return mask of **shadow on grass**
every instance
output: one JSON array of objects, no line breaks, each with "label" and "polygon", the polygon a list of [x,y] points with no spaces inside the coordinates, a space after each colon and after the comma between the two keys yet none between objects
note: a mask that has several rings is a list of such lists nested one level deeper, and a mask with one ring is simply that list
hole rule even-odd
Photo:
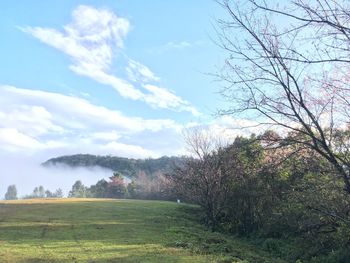
[{"label": "shadow on grass", "polygon": [[[112,201],[100,202],[78,202],[31,204],[8,204],[0,206],[0,238],[3,248],[7,251],[4,255],[0,255],[0,262],[161,262],[219,262],[213,257],[222,258],[228,257],[228,262],[240,262],[229,259],[234,258],[246,258],[253,262],[276,262],[260,260],[265,256],[256,255],[254,249],[232,240],[220,234],[209,231],[200,223],[203,216],[201,210],[195,206],[165,202],[149,201],[133,201],[116,202]],[[6,257],[15,256],[16,261],[6,261]]]}]

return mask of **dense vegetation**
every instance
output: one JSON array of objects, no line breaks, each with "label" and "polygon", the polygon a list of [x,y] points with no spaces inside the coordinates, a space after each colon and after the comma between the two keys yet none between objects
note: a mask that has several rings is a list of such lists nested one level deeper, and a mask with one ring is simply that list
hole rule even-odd
[{"label": "dense vegetation", "polygon": [[[197,133],[192,138],[193,146],[199,158],[188,159],[185,165],[178,167],[170,177],[179,196],[188,201],[200,205],[205,213],[205,223],[214,230],[237,235],[254,240],[273,255],[292,262],[299,260],[307,262],[349,262],[350,254],[350,197],[344,189],[344,185],[341,177],[335,177],[336,171],[333,166],[316,153],[307,149],[293,145],[266,145],[266,137],[279,136],[271,131],[257,137],[253,135],[249,138],[237,137],[233,143],[223,147],[211,148],[212,138]],[[287,135],[284,142],[288,141]]]},{"label": "dense vegetation", "polygon": [[[68,196],[82,198],[86,197],[95,198],[124,198],[141,199],[174,200],[175,197],[170,189],[169,182],[165,175],[171,173],[175,167],[182,166],[186,159],[185,157],[163,157],[156,159],[133,159],[111,156],[98,156],[87,154],[78,154],[70,156],[63,156],[47,160],[43,165],[47,167],[55,165],[66,165],[70,167],[100,167],[110,169],[114,172],[108,180],[103,179],[99,180],[95,185],[85,186],[79,179],[73,186]],[[52,192],[51,195],[41,196],[42,197],[59,197]],[[28,197],[37,196],[34,193]]]},{"label": "dense vegetation", "polygon": [[7,192],[5,194],[5,199],[8,200],[14,200],[18,198],[17,195],[17,189],[15,185],[10,185],[9,187],[8,185]]},{"label": "dense vegetation", "polygon": [[170,200],[175,198],[169,188],[169,183],[163,174],[158,174],[152,177],[149,177],[141,174],[131,180],[128,183],[123,176],[117,172],[114,172],[112,176],[108,180],[102,179],[95,184],[88,187],[86,186],[79,180],[74,183],[68,197],[81,198],[117,198],[142,199],[165,200]]},{"label": "dense vegetation", "polygon": [[322,262],[350,262],[350,78],[350,8],[348,0],[307,0],[279,1],[249,0],[245,1],[219,0],[218,4],[227,12],[217,23],[217,43],[226,55],[225,63],[215,74],[222,83],[221,94],[226,103],[217,113],[233,119],[233,123],[242,123],[243,128],[261,128],[261,134],[247,138],[238,137],[229,145],[218,145],[204,132],[195,133],[187,140],[196,157],[188,160],[172,174],[171,178],[178,193],[188,200],[200,205],[205,212],[205,223],[213,229],[261,240],[260,244],[276,256],[280,256],[291,262],[299,261]]},{"label": "dense vegetation", "polygon": [[[95,184],[88,187],[86,186],[79,180],[74,183],[71,190],[68,195],[68,197],[81,198],[119,198],[138,199],[169,200],[174,200],[174,195],[170,188],[169,181],[163,174],[158,173],[152,177],[146,176],[142,173],[135,177],[131,181],[127,181],[124,176],[117,172],[114,172],[112,176],[108,180],[102,179]],[[54,197],[51,192],[51,196],[46,195],[46,197]]]},{"label": "dense vegetation", "polygon": [[143,173],[147,176],[152,176],[158,173],[166,173],[170,171],[176,165],[183,162],[183,158],[179,157],[166,157],[166,156],[156,159],[134,159],[112,156],[99,156],[87,154],[77,154],[75,155],[67,156],[63,156],[55,158],[50,159],[43,163],[44,166],[57,165],[67,165],[71,167],[92,167],[96,166],[106,168],[118,172],[123,175],[130,178],[136,177],[138,174]]}]

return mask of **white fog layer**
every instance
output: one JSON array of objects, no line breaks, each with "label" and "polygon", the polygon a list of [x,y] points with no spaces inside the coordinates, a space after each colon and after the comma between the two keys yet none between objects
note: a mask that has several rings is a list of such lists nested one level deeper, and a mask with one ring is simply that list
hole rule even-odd
[{"label": "white fog layer", "polygon": [[32,156],[23,156],[21,157],[8,155],[0,155],[0,199],[3,199],[8,186],[14,184],[16,185],[18,193],[18,197],[22,197],[25,195],[31,194],[34,188],[41,185],[47,190],[54,191],[59,188],[61,188],[66,196],[71,188],[75,181],[80,180],[82,181],[84,185],[89,186],[96,183],[99,179],[107,179],[114,173],[110,170],[98,167],[84,168],[73,168],[62,165],[56,165],[49,167],[44,167],[40,164],[45,161],[45,159],[41,160]]}]

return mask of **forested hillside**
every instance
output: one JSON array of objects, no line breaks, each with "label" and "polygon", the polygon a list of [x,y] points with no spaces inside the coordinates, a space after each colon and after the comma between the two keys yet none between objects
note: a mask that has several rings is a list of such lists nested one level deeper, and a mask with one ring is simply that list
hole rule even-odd
[{"label": "forested hillside", "polygon": [[71,167],[92,167],[97,166],[119,172],[123,175],[131,178],[136,177],[139,172],[142,172],[149,176],[155,175],[157,173],[165,173],[170,172],[175,165],[179,165],[184,161],[184,157],[166,157],[166,156],[156,159],[132,159],[120,157],[112,156],[99,156],[87,154],[75,154],[77,155],[63,156],[59,157],[50,159],[43,163],[44,166],[59,165],[67,165]]}]

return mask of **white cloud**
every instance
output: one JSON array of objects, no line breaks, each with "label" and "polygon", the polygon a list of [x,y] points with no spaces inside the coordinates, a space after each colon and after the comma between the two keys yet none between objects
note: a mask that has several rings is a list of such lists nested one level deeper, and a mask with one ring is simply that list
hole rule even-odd
[{"label": "white cloud", "polygon": [[177,41],[179,42],[174,41],[170,41],[165,44],[164,44],[161,46],[157,47],[157,49],[153,49],[149,50],[149,52],[158,54],[162,54],[167,52],[182,51],[188,49],[194,48],[202,45],[206,43],[205,42],[201,40],[199,40],[191,42],[183,40],[184,41]]},{"label": "white cloud", "polygon": [[[144,119],[137,117],[128,117],[124,115],[119,111],[114,110],[110,110],[102,106],[99,106],[92,104],[86,99],[56,93],[34,90],[22,89],[10,86],[0,86],[0,96],[6,99],[8,108],[10,103],[16,102],[21,100],[30,105],[17,105],[17,108],[30,107],[39,107],[43,110],[50,112],[51,118],[55,120],[56,123],[63,125],[67,128],[78,129],[85,129],[87,124],[92,120],[105,128],[117,127],[122,130],[127,131],[139,132],[145,130],[149,130],[156,131],[167,127],[172,128],[176,127],[177,125],[173,120],[167,119]],[[0,108],[4,109],[6,107],[5,100],[0,99],[3,104]],[[30,114],[30,119],[35,119],[35,116]],[[47,127],[51,125],[51,123],[46,123]],[[24,118],[22,116],[18,118]]]},{"label": "white cloud", "polygon": [[166,49],[179,49],[188,48],[193,46],[194,45],[186,41],[182,41],[180,42],[169,42],[163,47]]},{"label": "white cloud", "polygon": [[153,85],[149,84],[144,84],[146,85],[143,85],[145,89],[149,91],[149,95],[146,96],[145,99],[150,105],[155,105],[156,107],[163,108],[169,108],[178,109],[179,111],[183,110],[191,112],[194,116],[198,116],[200,115],[199,111],[188,102],[175,95],[172,91]]},{"label": "white cloud", "polygon": [[[160,108],[178,111],[198,112],[186,101],[177,96],[174,92],[164,89],[164,92],[170,93],[173,100],[170,104],[168,95],[165,99],[168,101],[163,102],[163,97],[157,96],[160,92],[154,93],[145,93],[128,81],[110,73],[109,74],[115,54],[123,47],[123,41],[130,29],[130,24],[127,19],[119,17],[112,12],[106,9],[98,9],[88,6],[80,5],[72,12],[72,22],[63,27],[63,31],[59,31],[51,28],[35,27],[25,27],[19,28],[23,31],[30,34],[44,43],[49,45],[63,52],[72,58],[73,63],[69,68],[77,74],[91,78],[100,83],[112,86],[122,97],[145,102],[155,108]],[[159,79],[149,68],[142,64],[133,60],[129,60],[126,71],[131,81],[139,80],[143,83],[151,81],[159,81]]]},{"label": "white cloud", "polygon": [[[1,148],[22,150],[24,148],[30,150],[29,152],[46,150],[51,152],[70,153],[82,152],[82,151],[99,154],[112,154],[133,157],[141,157],[158,156],[162,153],[172,154],[163,150],[168,146],[155,150],[151,144],[142,146],[134,143],[143,139],[144,134],[163,133],[171,132],[179,135],[182,126],[169,119],[143,119],[139,117],[124,116],[121,112],[92,104],[86,99],[49,92],[23,89],[9,86],[0,86],[0,144]],[[128,144],[122,141],[128,139]]]},{"label": "white cloud", "polygon": [[106,131],[108,132],[99,132],[91,133],[90,136],[92,138],[95,140],[106,141],[112,141],[117,140],[122,136],[115,131],[109,131],[111,132]]},{"label": "white cloud", "polygon": [[7,185],[16,184],[19,198],[20,197],[31,193],[36,186],[43,185],[45,189],[53,191],[56,189],[61,188],[66,196],[76,180],[81,180],[87,186],[94,184],[101,179],[108,179],[112,174],[111,170],[96,167],[88,168],[79,168],[71,169],[70,167],[62,166],[55,166],[48,168],[41,166],[40,164],[43,160],[37,156],[22,156],[17,153],[6,153],[2,154],[0,150],[0,165],[1,169],[0,178],[1,183],[0,186],[0,199],[2,199],[6,191]]},{"label": "white cloud", "polygon": [[231,116],[226,116],[222,116],[214,119],[206,123],[191,122],[185,125],[185,130],[191,131],[191,129],[199,130],[206,133],[211,137],[215,138],[219,141],[226,143],[231,143],[238,136],[248,137],[252,134],[258,134],[262,133],[265,129],[269,128],[260,126],[258,122],[246,119],[236,119]]},{"label": "white cloud", "polygon": [[8,149],[6,150],[14,151],[18,149],[23,150],[23,148],[32,149],[39,148],[42,146],[40,142],[29,136],[18,131],[17,129],[13,128],[0,128],[0,144],[3,149]]},{"label": "white cloud", "polygon": [[105,9],[95,9],[91,7],[80,5],[72,12],[72,22],[64,27],[63,33],[53,28],[31,27],[20,28],[25,32],[29,33],[43,42],[62,51],[68,55],[73,59],[75,65],[83,65],[85,64],[94,65],[96,70],[104,70],[109,68],[112,62],[114,47],[122,47],[124,38],[128,32],[130,27],[128,20],[118,17],[111,12]]},{"label": "white cloud", "polygon": [[145,94],[141,91],[133,86],[132,84],[127,81],[110,74],[108,74],[96,68],[96,66],[92,64],[84,63],[86,64],[74,65],[70,65],[70,69],[79,75],[90,77],[98,82],[103,84],[112,86],[122,97],[134,100],[144,100]]},{"label": "white cloud", "polygon": [[155,75],[149,68],[142,64],[136,61],[130,59],[128,62],[128,67],[127,65],[126,71],[130,80],[136,82],[137,82],[141,81],[142,83],[147,82],[154,81],[158,81],[161,79]]},{"label": "white cloud", "polygon": [[53,124],[52,120],[52,116],[44,107],[38,106],[20,105],[17,107],[7,107],[5,110],[6,104],[3,103],[2,108],[6,113],[0,111],[0,127],[4,125],[11,127],[15,127],[21,130],[25,130],[28,136],[34,136],[47,133],[48,131],[61,132],[64,130],[61,126]]},{"label": "white cloud", "polygon": [[242,136],[247,137],[254,133],[255,134],[259,134],[269,127],[262,127],[258,122],[246,119],[235,119],[234,117],[226,115],[227,116],[222,116],[211,121],[207,126],[210,132],[216,136],[221,138],[229,142],[233,141],[237,136]]},{"label": "white cloud", "polygon": [[[46,153],[47,158],[63,154],[90,153],[104,155],[109,154],[130,157],[157,157],[163,155],[175,155],[183,152],[182,129],[187,128],[202,126],[216,137],[228,141],[233,140],[237,135],[246,136],[252,133],[260,134],[261,129],[256,122],[243,119],[235,119],[229,116],[224,116],[210,121],[192,122],[182,125],[170,119],[148,119],[126,116],[118,111],[95,105],[85,99],[51,92],[22,89],[10,86],[0,86],[0,151],[16,151],[31,154],[35,152]],[[241,129],[245,127],[251,128]]]},{"label": "white cloud", "polygon": [[[37,90],[30,90],[0,85],[0,151],[5,150],[25,152],[45,152],[50,153],[50,157],[61,154],[86,153],[121,155],[131,157],[143,157],[178,154],[184,146],[181,135],[183,127],[189,128],[199,126],[204,126],[217,137],[232,139],[239,135],[259,134],[261,129],[256,122],[243,119],[235,119],[229,116],[224,116],[210,121],[200,122],[192,122],[181,125],[170,119],[148,119],[126,116],[119,111],[92,104],[87,99]],[[169,95],[153,86],[146,86],[152,92],[159,92],[159,96],[165,97]],[[241,129],[245,127],[251,128]]]},{"label": "white cloud", "polygon": [[106,151],[116,153],[121,156],[131,156],[134,158],[142,158],[155,157],[159,157],[161,156],[157,153],[153,151],[145,149],[137,145],[130,145],[113,141],[99,147],[103,150],[101,151]]}]

